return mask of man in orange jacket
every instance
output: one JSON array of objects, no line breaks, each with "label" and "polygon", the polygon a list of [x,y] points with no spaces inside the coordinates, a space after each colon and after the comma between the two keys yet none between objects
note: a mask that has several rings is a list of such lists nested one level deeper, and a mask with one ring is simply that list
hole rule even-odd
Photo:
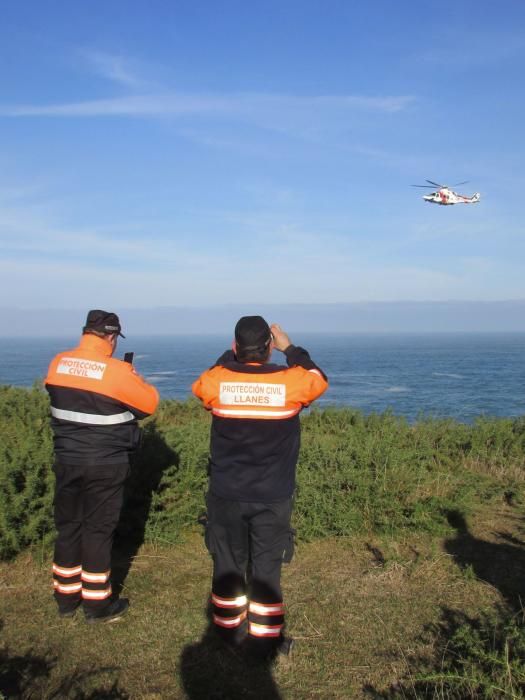
[{"label": "man in orange jacket", "polygon": [[128,599],[113,599],[110,578],[112,544],[122,505],[124,484],[129,472],[129,456],[138,448],[140,433],[137,421],[155,412],[159,398],[157,390],[138,376],[131,363],[113,358],[118,336],[122,336],[120,322],[115,313],[92,309],[88,314],[80,344],[74,349],[59,354],[51,361],[45,383],[50,398],[55,457],[54,469],[56,478],[54,513],[57,532],[53,565],[54,593],[60,616],[71,617],[82,602],[86,621],[91,622],[116,620],[126,612],[129,605]]},{"label": "man in orange jacket", "polygon": [[[327,390],[327,378],[304,349],[292,345],[286,333],[276,323],[270,327],[260,315],[240,318],[236,326],[234,349],[225,353],[192,386],[193,392],[212,414],[209,472],[208,513],[206,541],[214,562],[211,599],[214,624],[218,633],[229,643],[240,644],[248,636],[250,650],[261,656],[273,655],[278,651],[288,653],[292,640],[284,636],[284,607],[280,582],[282,563],[290,561],[293,553],[293,534],[290,523],[300,438],[299,412]],[[287,366],[270,364],[269,359],[273,348],[285,354]]]}]

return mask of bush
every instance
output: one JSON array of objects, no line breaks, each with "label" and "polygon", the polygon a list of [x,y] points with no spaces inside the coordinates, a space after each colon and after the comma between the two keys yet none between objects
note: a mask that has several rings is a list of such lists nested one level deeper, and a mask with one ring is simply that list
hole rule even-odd
[{"label": "bush", "polygon": [[[302,446],[299,460],[297,497],[294,517],[300,537],[307,539],[364,532],[395,532],[405,528],[439,534],[449,530],[446,514],[453,509],[466,513],[487,499],[521,499],[525,477],[525,421],[521,419],[481,419],[471,426],[448,420],[422,419],[413,425],[389,413],[365,415],[356,410],[329,408],[307,412],[302,417]],[[145,422],[143,447],[134,464],[128,485],[122,533],[128,537],[137,537],[138,530],[148,540],[173,542],[185,530],[193,527],[203,507],[206,487],[210,417],[195,399],[186,402],[162,401],[156,416]],[[52,533],[52,438],[49,426],[47,394],[36,387],[30,391],[0,386],[0,557],[11,557],[28,545],[46,541]]]},{"label": "bush", "polygon": [[304,415],[302,445],[298,468],[298,485],[295,515],[301,536],[308,538],[327,536],[348,535],[357,531],[394,532],[404,528],[441,534],[448,530],[446,513],[452,506],[467,512],[480,503],[491,498],[503,498],[505,493],[519,494],[525,477],[523,428],[521,422],[503,419],[483,420],[471,426],[448,420],[423,419],[413,425],[389,413],[365,415],[350,409],[325,409]]},{"label": "bush", "polygon": [[198,516],[205,508],[204,503],[207,481],[207,470],[209,447],[209,417],[197,401],[189,401],[185,403],[175,402],[163,402],[155,423],[156,428],[165,443],[172,450],[173,458],[161,477],[158,489],[153,495],[152,506],[146,529],[146,538],[150,540],[161,540],[171,542],[177,539],[181,532],[196,525]]},{"label": "bush", "polygon": [[525,698],[525,626],[507,612],[498,610],[483,614],[478,618],[470,618],[462,613],[445,611],[444,620],[438,634],[438,661],[432,670],[417,674],[410,685],[410,692],[402,696],[424,698],[445,698],[463,700],[468,698],[494,700],[498,698]]},{"label": "bush", "polygon": [[29,544],[41,542],[50,536],[52,528],[51,514],[54,479],[51,468],[53,458],[52,437],[49,425],[47,395],[35,386],[31,391],[0,385],[0,558],[7,558],[16,554]]}]

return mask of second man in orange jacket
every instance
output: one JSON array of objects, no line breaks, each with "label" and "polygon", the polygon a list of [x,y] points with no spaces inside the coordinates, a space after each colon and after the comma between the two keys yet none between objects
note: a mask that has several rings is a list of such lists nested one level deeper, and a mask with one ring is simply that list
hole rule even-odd
[{"label": "second man in orange jacket", "polygon": [[[290,522],[300,439],[299,412],[326,391],[328,384],[323,371],[312,361],[307,351],[292,344],[286,333],[277,324],[270,327],[260,315],[240,318],[236,326],[234,349],[226,352],[193,384],[192,391],[212,414],[209,473],[207,544],[213,559],[212,601],[214,626],[225,641],[239,645],[247,637],[250,649],[259,656],[272,655],[278,651],[288,652],[292,641],[284,635],[284,606],[280,582],[282,562],[290,561],[293,551],[293,537]],[[286,366],[268,363],[273,348],[283,353],[287,362]]]}]

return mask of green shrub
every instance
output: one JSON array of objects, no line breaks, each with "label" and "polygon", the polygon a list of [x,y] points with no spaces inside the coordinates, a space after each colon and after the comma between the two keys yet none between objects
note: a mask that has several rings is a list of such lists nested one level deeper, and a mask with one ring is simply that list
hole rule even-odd
[{"label": "green shrub", "polygon": [[[391,413],[366,415],[350,408],[329,408],[305,413],[302,418],[302,442],[297,475],[298,486],[294,518],[301,538],[308,539],[364,532],[395,532],[406,528],[440,534],[449,529],[446,514],[453,509],[466,513],[488,499],[521,499],[525,477],[525,419],[481,419],[469,426],[450,420],[422,419],[413,425]],[[184,402],[162,401],[155,417],[145,422],[143,447],[136,458],[128,485],[121,533],[129,538],[174,542],[185,529],[193,527],[203,507],[206,488],[210,417],[194,399]],[[49,427],[47,395],[42,391],[0,387],[0,557],[11,557],[25,547],[46,540],[52,533],[52,439]]]},{"label": "green shrub", "polygon": [[0,558],[7,558],[14,555],[30,544],[39,542],[49,537],[52,529],[51,513],[54,478],[52,472],[52,435],[49,427],[47,395],[36,386],[29,391],[0,385]]},{"label": "green shrub", "polygon": [[159,487],[153,496],[151,509],[146,531],[146,537],[151,540],[174,541],[184,529],[194,527],[198,516],[205,508],[204,502],[207,483],[207,470],[209,447],[209,417],[197,401],[189,401],[185,403],[175,402],[163,403],[156,421],[157,430],[172,451],[173,458],[160,479]]},{"label": "green shrub", "polygon": [[476,699],[525,698],[525,626],[505,611],[491,611],[477,619],[468,617],[461,613],[448,613],[439,634],[441,642],[438,646],[439,660],[433,670],[417,674],[410,685],[415,697],[422,698]]},{"label": "green shrub", "polygon": [[[445,513],[453,505],[466,510],[490,496],[503,495],[503,486],[485,469],[470,469],[472,444],[479,428],[458,423],[451,420],[422,420],[413,425],[389,413],[367,415],[348,409],[327,409],[304,415],[302,446],[298,469],[296,519],[301,535],[308,538],[331,535],[348,535],[359,530],[391,532],[404,528],[440,533],[448,529]],[[511,461],[515,471],[523,464],[524,446],[512,443]],[[499,435],[499,421],[489,423]],[[521,482],[525,473],[521,467]]]}]

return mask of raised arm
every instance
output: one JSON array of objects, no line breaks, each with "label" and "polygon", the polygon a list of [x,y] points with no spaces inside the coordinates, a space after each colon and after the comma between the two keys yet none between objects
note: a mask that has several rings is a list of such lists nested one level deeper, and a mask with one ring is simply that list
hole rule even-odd
[{"label": "raised arm", "polygon": [[289,367],[300,367],[307,371],[303,375],[301,383],[300,400],[306,406],[321,395],[328,387],[328,380],[323,370],[316,365],[311,358],[308,352],[303,348],[292,344],[289,337],[278,324],[273,324],[271,328],[273,339],[273,344],[276,349],[284,353]]},{"label": "raised arm", "polygon": [[116,359],[114,367],[114,382],[115,390],[114,397],[130,408],[137,418],[144,418],[154,413],[159,403],[159,395],[157,389],[152,385],[146,382],[136,371],[131,364]]}]

